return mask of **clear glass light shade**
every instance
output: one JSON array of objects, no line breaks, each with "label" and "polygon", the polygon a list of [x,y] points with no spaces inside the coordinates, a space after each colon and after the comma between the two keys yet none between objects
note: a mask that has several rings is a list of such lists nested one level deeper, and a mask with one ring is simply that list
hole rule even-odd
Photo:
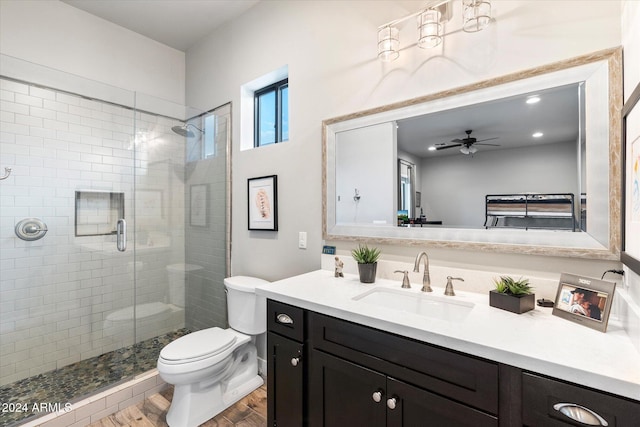
[{"label": "clear glass light shade", "polygon": [[482,30],[489,25],[491,18],[491,3],[487,0],[463,0],[463,30],[466,32],[477,32]]},{"label": "clear glass light shade", "polygon": [[434,9],[430,9],[423,12],[418,15],[418,46],[421,48],[434,48],[442,42],[442,24],[440,23],[441,17],[440,11]]},{"label": "clear glass light shade", "polygon": [[399,54],[399,32],[398,28],[392,27],[384,27],[378,31],[378,58],[385,62],[389,62],[398,58]]}]

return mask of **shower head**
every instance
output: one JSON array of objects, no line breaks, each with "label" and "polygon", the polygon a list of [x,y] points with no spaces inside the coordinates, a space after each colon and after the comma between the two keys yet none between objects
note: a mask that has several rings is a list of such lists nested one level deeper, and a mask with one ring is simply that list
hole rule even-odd
[{"label": "shower head", "polygon": [[194,125],[189,123],[187,123],[181,126],[174,126],[172,127],[172,131],[183,137],[194,137],[195,133],[188,128],[192,127],[201,133],[205,132]]}]

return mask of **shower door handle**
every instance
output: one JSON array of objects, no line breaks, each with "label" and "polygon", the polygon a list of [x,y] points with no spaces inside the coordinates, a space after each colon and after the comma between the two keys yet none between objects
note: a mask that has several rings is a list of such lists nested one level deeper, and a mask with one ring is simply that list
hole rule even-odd
[{"label": "shower door handle", "polygon": [[127,237],[126,236],[126,222],[124,219],[120,219],[117,221],[116,232],[116,242],[118,251],[123,252],[126,250]]}]

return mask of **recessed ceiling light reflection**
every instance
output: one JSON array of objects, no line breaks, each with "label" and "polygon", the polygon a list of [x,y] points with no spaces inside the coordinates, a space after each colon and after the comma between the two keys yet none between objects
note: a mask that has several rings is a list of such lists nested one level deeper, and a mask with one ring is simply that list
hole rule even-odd
[{"label": "recessed ceiling light reflection", "polygon": [[428,151],[435,151],[436,149],[436,147],[434,146],[430,146],[429,148],[428,146]]},{"label": "recessed ceiling light reflection", "polygon": [[535,95],[536,96],[531,96],[526,99],[526,103],[529,104],[533,104],[537,103],[541,100],[539,96]]},{"label": "recessed ceiling light reflection", "polygon": [[532,134],[532,137],[537,138],[539,138],[543,136],[544,134],[541,132],[536,132]]}]

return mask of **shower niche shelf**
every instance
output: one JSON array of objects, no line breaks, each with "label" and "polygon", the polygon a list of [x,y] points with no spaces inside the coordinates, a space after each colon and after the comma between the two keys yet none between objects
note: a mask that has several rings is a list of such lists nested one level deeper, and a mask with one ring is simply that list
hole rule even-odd
[{"label": "shower niche shelf", "polygon": [[94,190],[79,190],[75,192],[75,236],[90,236],[109,235],[116,234],[116,228],[118,219],[124,218],[124,193]]}]

